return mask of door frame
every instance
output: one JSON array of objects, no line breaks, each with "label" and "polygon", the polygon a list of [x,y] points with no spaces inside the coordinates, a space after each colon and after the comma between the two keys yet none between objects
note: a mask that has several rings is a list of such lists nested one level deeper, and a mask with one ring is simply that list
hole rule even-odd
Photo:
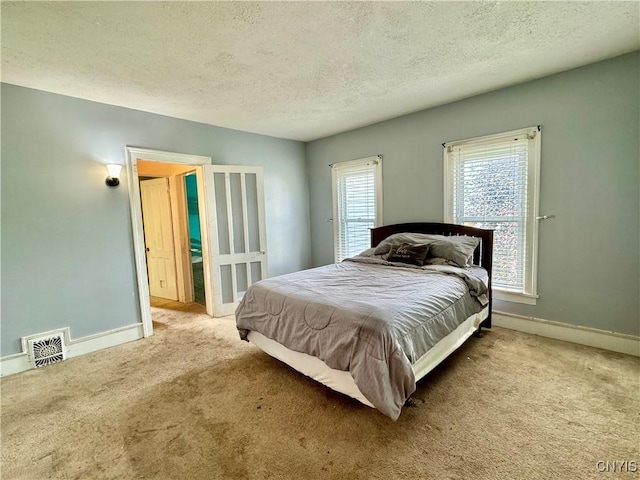
[{"label": "door frame", "polygon": [[[198,166],[211,164],[211,157],[147,149],[130,146],[125,146],[125,154],[129,193],[136,273],[137,278],[140,312],[143,328],[143,337],[153,336],[153,326],[151,312],[143,227],[142,222],[142,210],[137,163],[140,160]],[[209,258],[208,243],[208,226],[206,220],[206,202],[203,182],[201,168],[196,168],[199,193],[198,198],[200,212],[203,262],[205,282],[205,297],[207,313],[211,314],[213,306],[211,296],[210,274],[207,267]]]},{"label": "door frame", "polygon": [[[138,161],[138,178],[146,177],[155,178],[169,178],[169,191],[171,206],[175,253],[178,294],[178,301],[182,303],[190,303],[194,301],[192,259],[189,231],[186,192],[184,181],[186,175],[193,174],[197,178],[196,171],[200,166],[173,164],[164,164],[160,162],[145,161],[145,169]],[[162,170],[149,172],[150,165],[161,166]],[[170,170],[165,170],[164,165],[170,166]]]}]

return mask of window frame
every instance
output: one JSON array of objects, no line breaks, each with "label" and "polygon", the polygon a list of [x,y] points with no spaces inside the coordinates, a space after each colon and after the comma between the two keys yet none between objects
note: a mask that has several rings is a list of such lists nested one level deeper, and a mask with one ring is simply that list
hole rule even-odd
[{"label": "window frame", "polygon": [[493,286],[494,299],[531,305],[536,305],[539,296],[537,287],[538,247],[540,179],[540,166],[542,131],[541,126],[537,125],[506,132],[443,143],[444,173],[444,222],[453,223],[453,179],[452,175],[454,158],[453,151],[456,147],[473,146],[483,146],[500,143],[512,138],[524,136],[528,139],[527,150],[527,213],[525,223],[526,235],[525,240],[527,247],[524,260],[524,287],[522,291]]},{"label": "window frame", "polygon": [[357,167],[369,164],[374,164],[374,193],[376,214],[375,217],[374,227],[382,226],[383,222],[382,209],[383,211],[382,178],[382,155],[375,155],[359,159],[346,161],[335,163],[330,165],[332,178],[332,200],[333,216],[332,220],[333,226],[334,254],[334,262],[337,263],[343,260],[339,258],[339,232],[340,224],[337,188],[338,175],[341,170]]}]

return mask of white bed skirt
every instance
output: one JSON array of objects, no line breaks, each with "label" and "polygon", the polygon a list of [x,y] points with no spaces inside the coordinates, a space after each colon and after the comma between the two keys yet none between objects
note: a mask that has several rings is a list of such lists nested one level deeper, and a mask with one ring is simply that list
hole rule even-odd
[{"label": "white bed skirt", "polygon": [[[321,360],[315,357],[288,349],[275,341],[255,331],[250,331],[247,338],[252,343],[271,356],[280,360],[305,375],[310,377],[334,390],[349,396],[373,408],[372,404],[366,399],[354,382],[350,372],[333,369],[328,366]],[[412,367],[417,381],[426,375],[468,339],[477,329],[480,324],[488,315],[488,307],[485,307],[482,311],[468,318],[415,362]]]}]

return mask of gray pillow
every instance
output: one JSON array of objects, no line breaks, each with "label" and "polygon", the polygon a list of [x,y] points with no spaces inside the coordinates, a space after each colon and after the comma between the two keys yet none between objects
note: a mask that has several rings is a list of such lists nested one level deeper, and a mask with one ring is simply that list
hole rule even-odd
[{"label": "gray pillow", "polygon": [[443,237],[434,241],[430,247],[430,256],[444,258],[452,261],[461,267],[466,267],[471,264],[472,256],[475,249],[478,245],[480,241],[477,237],[463,236],[452,236],[448,237]]},{"label": "gray pillow", "polygon": [[444,258],[453,262],[461,267],[469,266],[473,252],[480,242],[479,238],[467,236],[447,236],[430,234],[408,233],[399,233],[390,236],[381,242],[376,248],[374,252],[375,255],[383,255],[388,253],[392,248],[404,243],[408,243],[416,245],[430,245],[429,256]]},{"label": "gray pillow", "polygon": [[398,233],[390,236],[383,240],[375,249],[374,254],[377,255],[383,255],[388,253],[392,247],[397,246],[403,243],[407,243],[417,245],[430,244],[434,237],[439,237],[441,236],[415,233]]}]

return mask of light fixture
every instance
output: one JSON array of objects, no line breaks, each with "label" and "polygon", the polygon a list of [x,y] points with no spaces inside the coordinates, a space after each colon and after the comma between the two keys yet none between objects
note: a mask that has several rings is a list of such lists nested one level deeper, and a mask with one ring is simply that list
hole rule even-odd
[{"label": "light fixture", "polygon": [[106,179],[106,185],[113,187],[118,186],[120,182],[119,179],[122,168],[122,165],[114,164],[107,164],[106,167],[108,171],[108,176]]}]

